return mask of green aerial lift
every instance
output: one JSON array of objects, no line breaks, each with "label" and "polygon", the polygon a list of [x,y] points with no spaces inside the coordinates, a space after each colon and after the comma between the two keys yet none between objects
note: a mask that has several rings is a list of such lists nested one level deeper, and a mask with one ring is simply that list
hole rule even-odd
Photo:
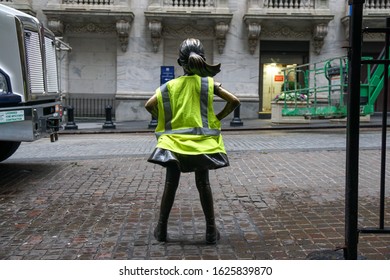
[{"label": "green aerial lift", "polygon": [[[347,56],[343,56],[326,60],[312,64],[299,65],[283,69],[284,80],[283,91],[276,99],[277,102],[284,104],[282,111],[282,116],[303,116],[306,118],[345,118],[347,115],[347,97],[348,75],[348,60]],[[384,64],[373,65],[362,62],[362,72],[368,73],[366,78],[360,83],[360,105],[361,109],[360,114],[363,116],[374,114],[374,105],[384,85]],[[367,60],[372,60],[372,57],[362,57],[362,61]],[[383,59],[384,49],[379,57]]]}]

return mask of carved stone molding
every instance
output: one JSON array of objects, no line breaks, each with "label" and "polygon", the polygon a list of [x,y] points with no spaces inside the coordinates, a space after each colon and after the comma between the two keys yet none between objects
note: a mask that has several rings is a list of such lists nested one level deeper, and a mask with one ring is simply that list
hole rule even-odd
[{"label": "carved stone molding", "polygon": [[322,47],[326,36],[328,32],[328,24],[333,19],[333,15],[322,10],[318,13],[312,13],[290,14],[285,13],[277,14],[272,14],[266,9],[260,9],[260,2],[256,0],[249,3],[248,13],[244,15],[243,19],[247,27],[248,32],[249,48],[251,54],[254,54],[259,40],[269,39],[274,40],[284,40],[288,39],[295,40],[310,40],[314,42],[314,47],[316,52],[319,53]]},{"label": "carved stone molding", "polygon": [[344,17],[341,20],[342,25],[343,25],[345,37],[348,42],[349,38],[349,27],[350,17],[348,16]]},{"label": "carved stone molding", "polygon": [[[367,18],[367,15],[365,19],[365,17],[363,17],[363,27],[365,27],[384,28],[385,27],[383,19],[379,17],[375,17]],[[365,33],[364,31],[363,36],[363,40],[368,41],[382,41],[386,38],[385,37],[384,33]],[[347,16],[341,19],[341,20],[344,30],[346,41],[349,41],[350,25],[350,18],[351,17]]]},{"label": "carved stone molding", "polygon": [[112,24],[102,23],[101,24],[95,23],[69,23],[64,26],[63,22],[59,20],[48,20],[48,27],[55,35],[60,36],[65,32],[76,33],[101,33],[103,34],[108,33],[117,32],[118,38],[122,51],[126,53],[129,39],[130,28],[131,26],[129,22],[125,20],[121,20],[117,21],[115,28]]},{"label": "carved stone molding", "polygon": [[5,1],[0,1],[0,4],[4,4],[8,6],[23,12],[33,16],[35,17],[36,16],[36,12],[33,7],[30,0],[3,0]]},{"label": "carved stone molding", "polygon": [[186,36],[195,36],[193,35],[201,33],[208,37],[215,36],[219,53],[222,54],[226,43],[226,35],[229,29],[229,24],[222,21],[215,24],[215,34],[210,33],[210,28],[203,30],[197,29],[187,24],[184,28],[176,29],[173,26],[169,25],[166,28],[164,25],[164,34],[163,31],[163,23],[158,20],[153,20],[149,22],[149,29],[151,33],[151,37],[154,51],[158,53],[159,46],[161,42],[162,37],[174,37],[179,34],[189,34]]},{"label": "carved stone molding", "polygon": [[115,28],[112,24],[102,23],[67,23],[64,28],[64,32],[69,33],[96,33],[105,34],[115,32]]},{"label": "carved stone molding", "polygon": [[[229,13],[208,13],[196,12],[196,11],[189,13],[181,11],[169,12],[149,10],[145,12],[145,16],[149,23],[149,28],[154,51],[158,52],[162,38],[178,37],[176,32],[186,32],[190,30],[195,32],[189,33],[188,37],[196,36],[196,34],[207,34],[207,38],[211,38],[216,40],[219,53],[222,54],[226,43],[226,35],[229,29],[229,25],[233,15]],[[202,22],[202,24],[198,24],[198,22]]]},{"label": "carved stone molding", "polygon": [[319,24],[315,26],[313,32],[313,44],[316,54],[320,54],[322,47],[324,43],[324,40],[328,33],[328,25],[324,24]]},{"label": "carved stone molding", "polygon": [[60,36],[64,33],[64,26],[62,21],[58,20],[49,20],[48,23],[48,27],[55,35]]},{"label": "carved stone molding", "polygon": [[363,40],[366,41],[374,42],[379,41],[381,42],[385,40],[385,34],[383,33],[363,33]]},{"label": "carved stone molding", "polygon": [[226,43],[226,35],[229,29],[229,25],[227,23],[223,22],[218,22],[215,27],[215,32],[216,40],[218,48],[219,54],[222,54]]},{"label": "carved stone molding", "polygon": [[47,9],[42,10],[47,18],[49,28],[57,35],[63,35],[66,33],[97,33],[106,34],[108,33],[117,34],[120,46],[123,52],[126,52],[128,44],[131,25],[134,18],[134,13],[132,13],[127,5],[123,6],[116,5],[106,6],[102,9],[98,8],[92,10],[88,9],[77,10],[69,9],[63,9],[62,5],[54,4],[50,4]]},{"label": "carved stone molding", "polygon": [[261,20],[254,17],[250,15],[246,15],[245,17],[244,15],[244,21],[247,27],[248,35],[248,42],[249,50],[252,55],[254,54],[258,44],[260,38],[261,28],[262,30]]},{"label": "carved stone molding", "polygon": [[178,26],[170,25],[164,26],[162,33],[162,37],[167,38],[180,38],[199,37],[203,38],[212,39],[215,35],[215,34],[214,30],[206,26],[201,28],[201,27],[188,24],[183,26]]},{"label": "carved stone molding", "polygon": [[128,21],[124,20],[120,20],[116,22],[116,28],[120,45],[123,52],[126,52],[127,50],[128,43],[129,39],[130,28],[130,24]]},{"label": "carved stone molding", "polygon": [[152,20],[154,21],[149,22],[149,29],[151,32],[151,38],[153,46],[154,52],[158,52],[159,46],[161,42],[162,34],[162,25],[161,21],[156,20]]},{"label": "carved stone molding", "polygon": [[288,26],[282,26],[276,25],[272,28],[263,28],[262,33],[262,38],[273,39],[278,39],[278,40],[282,38],[287,39],[310,39],[311,34],[311,30],[307,28],[300,30],[295,30],[291,28]]},{"label": "carved stone molding", "polygon": [[258,23],[253,22],[248,24],[248,38],[249,50],[252,55],[255,53],[259,41],[261,30],[261,25]]},{"label": "carved stone molding", "polygon": [[49,20],[48,25],[49,29],[57,36],[61,36],[65,31],[73,33],[101,33],[103,34],[108,33],[117,32],[118,38],[122,51],[125,52],[127,51],[130,29],[131,26],[129,22],[125,20],[121,20],[117,21],[115,27],[111,24],[105,24],[89,23],[85,24],[79,23],[75,23],[71,24],[69,23],[64,26],[63,22],[59,20]]}]

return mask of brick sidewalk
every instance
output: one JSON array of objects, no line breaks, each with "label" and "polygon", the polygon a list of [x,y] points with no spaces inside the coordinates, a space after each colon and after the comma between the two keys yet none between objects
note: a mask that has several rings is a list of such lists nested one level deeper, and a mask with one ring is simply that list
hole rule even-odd
[{"label": "brick sidewalk", "polygon": [[[204,244],[205,224],[192,173],[183,175],[169,222],[169,243],[160,243],[155,241],[152,234],[162,193],[165,170],[146,161],[147,156],[128,156],[104,159],[24,163],[19,162],[2,163],[0,171],[0,259],[278,259],[305,259],[309,253],[341,247],[344,243],[345,151],[323,151],[233,152],[228,155],[232,166],[209,173],[213,189],[217,224],[221,234],[221,240],[216,246]],[[363,150],[360,155],[361,161],[359,200],[359,227],[378,226],[379,175],[380,155],[379,150]],[[363,234],[359,239],[359,255],[369,259],[390,259],[390,235]],[[387,209],[386,218],[390,213]]]}]

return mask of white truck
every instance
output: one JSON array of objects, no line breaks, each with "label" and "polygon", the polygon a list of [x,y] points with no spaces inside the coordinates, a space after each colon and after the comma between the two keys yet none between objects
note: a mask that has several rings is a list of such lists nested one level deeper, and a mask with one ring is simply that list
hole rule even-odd
[{"label": "white truck", "polygon": [[49,136],[52,143],[58,139],[57,133],[61,125],[62,117],[62,110],[57,63],[57,50],[58,43],[53,33],[47,29],[34,17],[5,5],[0,4],[0,162],[11,156],[23,141],[30,142]]}]

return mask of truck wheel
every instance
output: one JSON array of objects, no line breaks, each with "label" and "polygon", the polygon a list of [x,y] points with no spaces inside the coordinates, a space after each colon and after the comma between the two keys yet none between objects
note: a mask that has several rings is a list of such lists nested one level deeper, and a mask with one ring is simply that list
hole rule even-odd
[{"label": "truck wheel", "polygon": [[4,141],[0,141],[0,162],[3,161],[13,155],[20,145],[21,143],[22,142]]}]

